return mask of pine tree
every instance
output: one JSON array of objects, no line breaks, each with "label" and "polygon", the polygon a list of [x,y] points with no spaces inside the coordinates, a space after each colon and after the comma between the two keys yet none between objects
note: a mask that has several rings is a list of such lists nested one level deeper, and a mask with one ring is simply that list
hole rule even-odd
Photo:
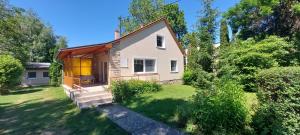
[{"label": "pine tree", "polygon": [[218,11],[212,7],[212,2],[213,4],[214,0],[202,0],[203,9],[201,12],[200,18],[198,19],[196,35],[197,41],[197,48],[199,48],[197,62],[202,69],[208,72],[212,72],[213,70],[213,55],[214,51],[213,45],[215,40],[215,36],[217,25],[216,20],[218,13]]},{"label": "pine tree", "polygon": [[221,47],[224,47],[229,45],[229,37],[227,24],[225,19],[224,18],[221,22],[220,35],[220,41]]}]

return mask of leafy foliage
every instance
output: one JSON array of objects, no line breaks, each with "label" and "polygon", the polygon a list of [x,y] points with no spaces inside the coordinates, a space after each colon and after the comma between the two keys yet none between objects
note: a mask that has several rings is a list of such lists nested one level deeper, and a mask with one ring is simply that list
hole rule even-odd
[{"label": "leafy foliage", "polygon": [[213,84],[212,82],[214,78],[213,74],[211,73],[209,73],[199,68],[197,69],[191,70],[187,70],[184,72],[183,79],[184,84],[189,85],[191,85],[197,88],[204,89],[211,89]]},{"label": "leafy foliage", "polygon": [[26,10],[9,5],[6,1],[0,0],[0,54],[8,54],[13,56],[21,61],[24,66],[27,61],[34,62],[52,62],[53,58],[56,39],[56,36],[54,35],[51,27],[46,25],[40,20],[36,14],[31,11],[26,11]]},{"label": "leafy foliage", "polygon": [[300,93],[299,89],[300,89],[300,67],[277,67],[260,71],[257,76],[257,81],[259,88],[259,96],[260,106],[253,120],[253,125],[256,130],[258,134],[297,134],[300,132],[299,128],[300,118],[299,108],[300,101],[299,97]]},{"label": "leafy foliage", "polygon": [[62,65],[59,63],[55,61],[56,62],[52,62],[50,66],[49,70],[50,84],[54,86],[60,86],[60,85],[62,82]]},{"label": "leafy foliage", "polygon": [[14,87],[18,84],[20,83],[20,81],[22,74],[24,70],[24,69],[20,61],[16,59],[9,55],[0,55],[0,94],[5,94],[9,92],[8,90]]},{"label": "leafy foliage", "polygon": [[245,86],[245,90],[250,91],[256,91],[255,79],[255,75],[259,70],[273,67],[278,66],[287,66],[295,64],[295,59],[293,54],[294,50],[292,45],[283,38],[280,38],[275,36],[271,36],[261,41],[257,41],[250,39],[241,42],[237,41],[234,45],[223,49],[220,57],[218,75],[219,77],[226,76],[234,79],[238,81]]},{"label": "leafy foliage", "polygon": [[161,85],[155,82],[146,81],[138,80],[120,80],[112,83],[111,88],[112,92],[114,96],[114,101],[119,102],[123,102],[127,100],[130,100],[130,98],[146,92],[153,92],[161,90]]},{"label": "leafy foliage", "polygon": [[50,84],[54,86],[59,86],[62,82],[62,68],[63,68],[61,63],[58,61],[56,61],[56,57],[58,53],[59,50],[65,48],[67,48],[67,42],[65,37],[60,37],[57,42],[56,45],[55,49],[54,47],[54,52],[53,61],[50,66],[49,70],[50,80]]},{"label": "leafy foliage", "polygon": [[213,0],[202,0],[203,10],[202,10],[196,26],[196,31],[186,37],[185,42],[189,42],[189,50],[188,54],[189,62],[190,64],[187,66],[192,69],[197,68],[201,68],[205,71],[208,72],[212,72],[213,68],[213,46],[215,38],[216,22],[216,18],[218,14],[217,10],[213,8],[212,7]]},{"label": "leafy foliage", "polygon": [[197,79],[197,74],[194,74],[196,73],[191,70],[185,70],[183,76],[182,80],[183,78],[183,83],[186,85],[192,85]]},{"label": "leafy foliage", "polygon": [[289,36],[287,37],[292,37],[294,33],[300,30],[300,25],[299,21],[300,19],[298,9],[300,3],[299,0],[242,0],[235,6],[228,10],[225,14],[225,18],[228,20],[231,27],[234,35],[238,33],[238,37],[244,40],[251,37],[263,38],[268,35],[275,35],[284,37]]},{"label": "leafy foliage", "polygon": [[181,9],[180,11],[178,4],[171,4],[165,5],[163,0],[132,0],[132,1],[129,8],[130,16],[125,18],[119,18],[121,21],[121,31],[122,35],[124,35],[135,30],[136,29],[140,27],[140,25],[144,25],[149,23],[160,18],[165,17],[169,21],[172,28],[176,35],[179,40],[187,33],[187,29],[186,24],[184,17],[184,13]]},{"label": "leafy foliage", "polygon": [[195,123],[201,131],[205,134],[214,134],[219,133],[223,134],[238,133],[242,131],[247,124],[246,119],[248,115],[248,111],[244,99],[244,95],[242,87],[237,83],[233,81],[225,81],[218,84],[214,90],[200,90],[194,98],[194,103],[195,105],[193,111],[192,117]]},{"label": "leafy foliage", "polygon": [[221,47],[224,46],[229,46],[229,39],[228,28],[226,20],[222,20],[221,22],[220,37],[220,41]]}]

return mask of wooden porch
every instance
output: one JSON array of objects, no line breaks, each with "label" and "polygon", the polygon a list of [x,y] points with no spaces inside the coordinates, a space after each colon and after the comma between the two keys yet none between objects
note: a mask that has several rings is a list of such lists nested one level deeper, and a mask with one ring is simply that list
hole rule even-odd
[{"label": "wooden porch", "polygon": [[59,55],[58,53],[58,57],[62,62],[63,60],[63,84],[74,89],[81,89],[84,87],[88,87],[100,85],[106,85],[108,82],[108,70],[109,54],[109,50],[112,46],[112,44],[104,44],[102,45],[98,45],[83,47],[68,48],[60,51]]}]

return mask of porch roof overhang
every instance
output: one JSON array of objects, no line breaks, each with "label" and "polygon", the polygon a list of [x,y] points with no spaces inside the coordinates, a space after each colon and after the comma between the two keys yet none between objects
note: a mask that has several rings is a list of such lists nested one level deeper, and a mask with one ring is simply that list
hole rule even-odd
[{"label": "porch roof overhang", "polygon": [[62,49],[59,52],[57,56],[58,59],[62,60],[67,57],[70,56],[75,57],[73,56],[83,57],[87,56],[91,54],[99,53],[110,49],[111,47],[112,49],[112,42],[107,42],[109,43],[96,44],[84,46],[75,47]]}]

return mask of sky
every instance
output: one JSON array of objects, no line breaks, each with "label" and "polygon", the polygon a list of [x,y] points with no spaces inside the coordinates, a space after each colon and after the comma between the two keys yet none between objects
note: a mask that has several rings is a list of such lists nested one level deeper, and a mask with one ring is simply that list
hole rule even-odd
[{"label": "sky", "polygon": [[[9,0],[10,4],[15,6],[34,11],[41,19],[44,22],[52,27],[56,35],[63,36],[67,38],[69,47],[92,44],[100,43],[109,41],[113,40],[114,36],[114,32],[118,27],[118,16],[124,16],[122,17],[128,16],[128,8],[131,0]],[[193,31],[194,24],[197,22],[197,17],[201,8],[201,4],[200,0],[180,0],[178,3],[181,9],[185,14],[185,19],[187,23],[188,31]],[[215,0],[214,7],[218,8],[222,13],[240,1],[238,0]],[[165,0],[166,3],[171,3],[177,0]]]}]

